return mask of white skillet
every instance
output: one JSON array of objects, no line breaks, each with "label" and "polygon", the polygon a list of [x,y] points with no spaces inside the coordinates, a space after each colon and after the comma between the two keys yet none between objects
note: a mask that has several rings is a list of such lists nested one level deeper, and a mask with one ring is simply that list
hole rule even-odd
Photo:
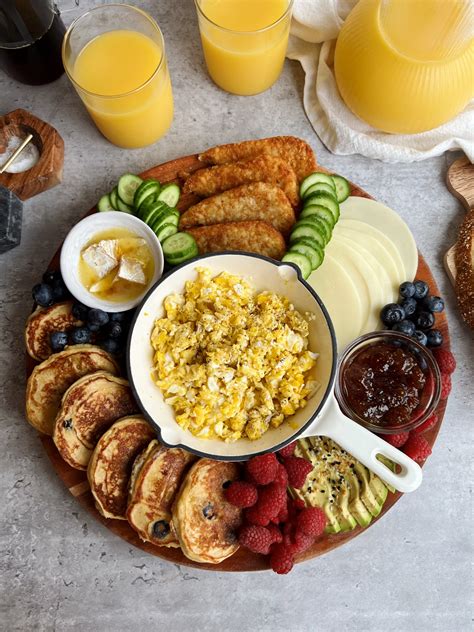
[{"label": "white skillet", "polygon": [[[221,460],[242,461],[264,452],[277,450],[298,438],[319,435],[328,436],[385,481],[401,492],[411,492],[418,488],[422,480],[422,470],[416,463],[403,453],[341,413],[334,395],[334,386],[337,364],[336,338],[329,314],[317,294],[300,276],[296,267],[257,255],[245,253],[228,252],[203,256],[186,263],[162,277],[148,293],[136,313],[129,336],[127,355],[129,378],[137,400],[145,415],[157,431],[162,442],[169,447],[181,447],[200,456]],[[313,374],[321,386],[303,409],[298,410],[289,423],[284,423],[278,428],[269,430],[258,440],[241,439],[231,444],[221,440],[199,439],[176,423],[171,406],[165,403],[163,395],[151,378],[153,354],[150,339],[155,319],[164,316],[163,301],[169,294],[183,293],[186,280],[195,280],[197,267],[209,267],[214,275],[224,271],[244,277],[259,291],[267,290],[287,297],[300,312],[309,312],[315,315],[309,326],[309,347],[320,354]],[[393,472],[375,457],[380,454],[399,464],[399,472]]]}]

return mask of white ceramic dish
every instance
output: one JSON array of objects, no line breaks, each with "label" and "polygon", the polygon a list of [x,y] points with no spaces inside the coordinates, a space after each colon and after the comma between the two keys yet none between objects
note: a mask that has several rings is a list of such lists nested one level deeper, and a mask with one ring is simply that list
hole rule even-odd
[{"label": "white ceramic dish", "polygon": [[[162,275],[163,271],[164,261],[162,249],[158,239],[151,229],[141,220],[134,216],[126,213],[111,211],[110,212],[96,213],[86,217],[73,227],[66,237],[61,250],[60,265],[62,277],[71,294],[79,301],[91,308],[98,308],[108,312],[119,312],[131,309],[139,304],[150,287],[154,285]],[[134,299],[127,302],[115,302],[103,300],[95,296],[84,287],[79,278],[79,259],[81,251],[91,238],[99,232],[117,227],[127,229],[145,240],[154,258],[155,270],[151,282],[144,288],[142,293]]]},{"label": "white ceramic dish", "polygon": [[[336,340],[330,317],[321,300],[308,284],[302,279],[294,266],[282,263],[257,255],[231,252],[204,256],[182,265],[165,276],[150,290],[136,314],[130,332],[127,353],[129,378],[137,400],[145,415],[157,430],[162,442],[168,446],[179,446],[201,456],[223,460],[245,460],[257,454],[277,450],[299,437],[322,435],[330,437],[384,480],[402,492],[414,491],[422,481],[421,468],[407,456],[377,436],[343,415],[334,397],[334,382],[337,363]],[[170,293],[183,293],[185,282],[196,278],[196,267],[209,267],[215,275],[224,271],[244,277],[259,291],[268,290],[288,297],[298,311],[314,313],[315,319],[310,321],[309,336],[310,349],[320,354],[313,375],[322,385],[309,402],[291,418],[291,424],[285,423],[278,428],[269,430],[258,440],[241,439],[231,444],[219,440],[199,439],[176,423],[173,410],[165,401],[161,392],[152,380],[153,355],[150,339],[155,319],[164,316],[163,301]],[[394,473],[376,458],[378,454],[384,455],[399,465],[399,473]]]}]

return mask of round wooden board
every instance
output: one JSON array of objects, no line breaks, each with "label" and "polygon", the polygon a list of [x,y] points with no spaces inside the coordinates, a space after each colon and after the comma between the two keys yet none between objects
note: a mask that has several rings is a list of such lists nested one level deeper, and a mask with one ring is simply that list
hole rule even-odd
[{"label": "round wooden board", "polygon": [[[86,472],[73,469],[60,458],[51,436],[41,435],[42,444],[56,472],[72,494],[87,511],[111,531],[123,539],[146,552],[173,563],[208,570],[243,572],[269,569],[268,557],[256,554],[241,548],[232,556],[219,565],[199,564],[185,557],[180,549],[160,547],[142,541],[126,521],[105,519],[97,510],[88,484]],[[192,172],[203,166],[198,160],[196,154],[174,160],[152,168],[140,175],[144,178],[155,178],[162,182],[179,181],[179,174]],[[323,536],[308,550],[297,558],[298,562],[308,560],[328,552],[337,547],[358,536],[364,529],[358,527],[350,532]],[[438,287],[428,266],[420,253],[417,277],[428,282],[432,294],[439,295]],[[439,420],[436,426],[424,435],[430,444],[434,444],[445,413],[446,401],[439,403],[437,410]],[[371,525],[378,521],[401,497],[400,493],[390,493],[379,516],[371,521]],[[437,326],[443,333],[446,349],[450,344],[447,320],[444,312],[437,316]],[[183,195],[178,206],[182,212],[197,200],[192,195]],[[369,198],[368,194],[352,183],[352,195]],[[59,269],[59,249],[50,264],[50,269]],[[27,355],[27,376],[31,372],[36,363]]]}]

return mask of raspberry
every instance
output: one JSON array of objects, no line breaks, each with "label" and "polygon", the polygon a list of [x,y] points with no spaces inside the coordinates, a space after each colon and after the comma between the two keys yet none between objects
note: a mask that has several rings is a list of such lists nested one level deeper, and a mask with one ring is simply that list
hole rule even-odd
[{"label": "raspberry", "polygon": [[246,548],[256,553],[268,554],[273,540],[272,535],[269,530],[262,526],[250,525],[246,525],[241,528],[239,532],[239,543]]},{"label": "raspberry", "polygon": [[411,431],[411,434],[421,434],[429,430],[433,427],[438,423],[438,417],[436,413],[434,413],[422,424]]},{"label": "raspberry", "polygon": [[313,545],[315,540],[314,536],[306,534],[300,531],[296,531],[292,539],[291,549],[295,555],[296,555],[305,551]]},{"label": "raspberry", "polygon": [[260,512],[256,506],[251,507],[245,510],[244,515],[246,522],[252,525],[264,526],[265,528],[270,522],[270,518]]},{"label": "raspberry", "polygon": [[258,494],[257,489],[253,484],[243,481],[233,481],[228,488],[224,490],[224,495],[227,501],[233,505],[240,508],[245,508],[253,506],[257,501]]},{"label": "raspberry", "polygon": [[441,399],[443,400],[447,399],[451,391],[452,385],[451,381],[451,377],[449,374],[445,373],[441,375]]},{"label": "raspberry", "polygon": [[276,476],[274,482],[285,487],[287,487],[288,483],[288,475],[286,470],[284,466],[280,463],[278,463],[277,471]]},{"label": "raspberry", "polygon": [[405,454],[417,462],[422,462],[430,455],[432,451],[430,446],[424,437],[418,434],[410,434],[409,438],[407,442],[404,447]]},{"label": "raspberry", "polygon": [[283,541],[283,536],[280,530],[276,525],[272,524],[270,524],[267,528],[270,534],[272,539],[272,543],[279,543]]},{"label": "raspberry", "polygon": [[279,574],[286,574],[290,572],[293,567],[294,556],[291,548],[282,543],[281,543],[271,545],[270,554],[270,561],[273,571]]},{"label": "raspberry", "polygon": [[432,351],[432,352],[438,364],[441,373],[443,373],[451,375],[455,370],[456,368],[456,361],[453,355],[448,349],[439,348]]},{"label": "raspberry", "polygon": [[278,452],[278,456],[279,454],[282,458],[286,458],[294,455],[295,448],[296,446],[296,442],[294,442],[289,444],[280,450]]},{"label": "raspberry", "polygon": [[318,537],[323,533],[326,526],[327,520],[325,512],[320,507],[311,507],[301,510],[301,511],[296,518],[296,533],[300,532],[313,538]]},{"label": "raspberry", "polygon": [[281,508],[279,513],[278,514],[278,515],[273,518],[272,518],[271,522],[276,525],[286,522],[288,518],[288,511],[286,506],[285,506]]},{"label": "raspberry", "polygon": [[270,520],[277,517],[282,509],[286,508],[286,502],[287,496],[286,491],[286,487],[279,485],[276,483],[272,483],[260,490],[258,496],[258,500],[255,508],[261,515]]},{"label": "raspberry", "polygon": [[402,433],[395,434],[381,435],[382,438],[394,447],[399,448],[405,444],[409,436],[409,432],[400,432]]},{"label": "raspberry", "polygon": [[266,485],[274,481],[275,477],[276,478],[278,462],[274,453],[268,453],[263,455],[259,455],[251,458],[246,465],[246,469],[252,480],[254,482],[258,485]]},{"label": "raspberry", "polygon": [[289,485],[299,490],[303,486],[308,475],[313,469],[313,467],[311,463],[305,459],[292,456],[284,459],[283,464],[287,472],[288,476]]}]

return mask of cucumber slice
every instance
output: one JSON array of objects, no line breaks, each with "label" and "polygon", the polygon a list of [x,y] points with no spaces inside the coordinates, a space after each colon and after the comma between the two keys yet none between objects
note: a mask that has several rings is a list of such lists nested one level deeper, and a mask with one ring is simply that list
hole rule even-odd
[{"label": "cucumber slice", "polygon": [[314,172],[305,178],[302,182],[300,186],[300,197],[305,198],[308,189],[313,185],[320,182],[328,184],[335,192],[335,184],[331,176],[327,174],[319,172]]},{"label": "cucumber slice", "polygon": [[339,175],[333,175],[332,178],[335,186],[337,199],[338,202],[341,203],[347,199],[350,195],[351,191],[351,187],[349,183],[346,179]]},{"label": "cucumber slice", "polygon": [[317,193],[324,193],[332,196],[336,202],[336,193],[335,189],[328,184],[324,182],[317,182],[308,188],[305,194],[304,202],[311,196]]},{"label": "cucumber slice", "polygon": [[99,212],[104,212],[111,211],[115,210],[111,203],[110,197],[107,193],[106,195],[102,196],[99,201],[97,205],[97,208]]},{"label": "cucumber slice", "polygon": [[305,255],[310,261],[312,270],[316,270],[320,266],[324,259],[324,251],[320,248],[315,248],[304,243],[300,241],[296,241],[289,249],[289,254],[294,252]]},{"label": "cucumber slice", "polygon": [[310,260],[303,254],[296,252],[288,252],[282,257],[282,262],[286,262],[295,264],[299,268],[304,279],[307,279],[311,273],[312,269]]},{"label": "cucumber slice", "polygon": [[179,232],[164,240],[162,247],[165,260],[170,264],[179,264],[198,255],[198,251],[197,243],[190,233]]},{"label": "cucumber slice", "polygon": [[117,206],[119,211],[131,214],[133,214],[133,207],[123,202],[119,196],[117,196]]},{"label": "cucumber slice", "polygon": [[158,232],[156,234],[157,237],[161,244],[166,239],[172,235],[176,234],[178,231],[177,227],[175,224],[171,224],[167,223],[167,224],[162,225]]},{"label": "cucumber slice", "polygon": [[335,223],[334,217],[331,211],[324,206],[317,204],[313,204],[313,205],[306,207],[302,212],[300,216],[302,220],[312,216],[318,216],[316,217],[326,218],[333,228],[336,222]]},{"label": "cucumber slice", "polygon": [[133,205],[135,192],[142,183],[142,179],[135,175],[131,174],[125,174],[118,180],[118,194],[122,201],[129,206]]},{"label": "cucumber slice", "polygon": [[325,241],[325,246],[329,242],[332,236],[332,226],[328,224],[328,222],[324,220],[320,217],[315,215],[311,215],[306,217],[299,220],[295,226],[296,227],[303,224],[305,225],[309,224],[315,226],[321,233]]},{"label": "cucumber slice", "polygon": [[138,210],[138,215],[144,222],[146,217],[148,217],[150,212],[158,206],[162,209],[164,203],[157,201],[154,195],[150,195],[149,197],[144,200]]},{"label": "cucumber slice", "polygon": [[150,196],[157,196],[161,189],[160,184],[157,180],[147,179],[139,186],[135,192],[134,197],[133,204],[136,209],[139,209],[146,199],[149,199]]},{"label": "cucumber slice", "polygon": [[322,249],[326,245],[327,241],[325,237],[325,227],[318,227],[314,222],[298,222],[299,225],[295,227],[290,236],[290,243],[291,245],[302,239],[310,239],[318,244],[322,243]]},{"label": "cucumber slice", "polygon": [[115,188],[109,194],[111,206],[112,206],[113,210],[119,210],[118,207],[118,191],[117,187],[113,187]]},{"label": "cucumber slice", "polygon": [[340,210],[339,203],[331,196],[321,192],[313,195],[306,201],[304,205],[304,209],[314,205],[322,206],[330,210],[332,214],[334,219],[334,223],[338,222],[340,215]]},{"label": "cucumber slice", "polygon": [[180,196],[180,189],[178,185],[173,183],[170,183],[163,186],[159,194],[157,199],[166,203],[171,207],[175,207],[178,203]]},{"label": "cucumber slice", "polygon": [[171,209],[165,209],[154,219],[150,225],[151,229],[156,233],[158,232],[161,227],[165,224],[174,224],[177,228],[179,221],[179,214],[172,213]]},{"label": "cucumber slice", "polygon": [[320,249],[320,250],[324,251],[325,245],[325,241],[323,235],[319,232],[316,231],[316,238],[314,235],[308,236],[304,236],[296,237],[296,239],[290,240],[290,247],[294,244],[301,243],[305,244],[316,250]]}]

